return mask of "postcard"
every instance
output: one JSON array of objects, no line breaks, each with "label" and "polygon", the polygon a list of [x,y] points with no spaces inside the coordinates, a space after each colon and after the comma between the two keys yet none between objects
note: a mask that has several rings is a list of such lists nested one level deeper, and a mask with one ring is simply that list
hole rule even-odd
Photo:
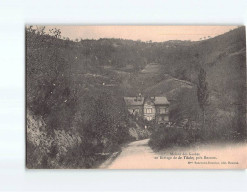
[{"label": "postcard", "polygon": [[27,25],[25,29],[26,63],[26,167],[30,169],[247,169],[246,94],[246,34],[244,26],[121,26],[116,25],[108,26],[79,26],[59,25],[55,26]]}]

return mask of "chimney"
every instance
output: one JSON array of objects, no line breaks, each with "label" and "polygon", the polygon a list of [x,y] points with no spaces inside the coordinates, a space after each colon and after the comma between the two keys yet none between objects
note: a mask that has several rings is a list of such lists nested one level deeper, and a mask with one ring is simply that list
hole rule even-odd
[{"label": "chimney", "polygon": [[141,101],[142,96],[140,92],[137,98],[138,101]]}]

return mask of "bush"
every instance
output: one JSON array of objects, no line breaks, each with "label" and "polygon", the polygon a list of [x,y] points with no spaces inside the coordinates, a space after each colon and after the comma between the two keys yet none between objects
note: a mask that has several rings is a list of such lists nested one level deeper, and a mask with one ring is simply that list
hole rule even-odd
[{"label": "bush", "polygon": [[183,128],[177,127],[170,127],[160,126],[157,131],[156,131],[151,135],[149,143],[149,146],[155,150],[157,150],[174,146],[184,146],[188,145],[192,142],[193,138],[187,130],[186,132]]}]

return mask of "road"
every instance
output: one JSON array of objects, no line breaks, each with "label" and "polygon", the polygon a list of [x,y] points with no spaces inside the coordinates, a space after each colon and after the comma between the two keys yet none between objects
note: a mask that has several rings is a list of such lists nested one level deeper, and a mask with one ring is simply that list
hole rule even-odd
[{"label": "road", "polygon": [[[115,153],[98,168],[103,169],[237,169],[241,168],[242,169],[247,167],[246,153],[247,149],[247,143],[237,144],[233,144],[227,143],[221,144],[217,143],[205,144],[192,145],[191,147],[173,147],[169,149],[165,149],[156,153],[148,146],[149,139],[144,139],[146,140],[135,141],[128,144],[122,148],[122,152],[120,154]],[[203,164],[207,161],[218,162],[218,164],[211,163]],[[205,159],[205,157],[217,157],[212,160]],[[177,159],[173,159],[174,155],[177,158],[181,155],[181,158]],[[187,156],[192,156],[193,160],[187,158]],[[196,160],[199,155],[203,159]],[[223,161],[228,163],[224,164],[221,164]],[[204,163],[199,163],[195,163],[195,161]],[[187,163],[191,161],[194,163]]]},{"label": "road", "polygon": [[122,148],[122,152],[116,157],[114,156],[101,165],[100,168],[113,169],[145,169],[154,168],[157,162],[158,161],[154,159],[155,154],[152,150],[148,145],[149,138],[144,140],[136,141],[130,143],[124,147]]}]

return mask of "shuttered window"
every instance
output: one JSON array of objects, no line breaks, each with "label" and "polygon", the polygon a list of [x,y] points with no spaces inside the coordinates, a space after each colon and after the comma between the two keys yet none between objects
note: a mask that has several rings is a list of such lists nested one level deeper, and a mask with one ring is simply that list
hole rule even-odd
[{"label": "shuttered window", "polygon": [[150,114],[151,112],[152,114],[152,108],[147,108],[146,111],[146,113]]}]

